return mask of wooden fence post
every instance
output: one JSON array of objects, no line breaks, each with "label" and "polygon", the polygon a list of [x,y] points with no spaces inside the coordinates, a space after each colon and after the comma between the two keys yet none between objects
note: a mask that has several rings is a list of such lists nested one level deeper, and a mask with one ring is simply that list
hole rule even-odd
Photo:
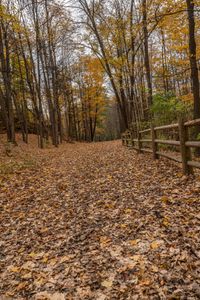
[{"label": "wooden fence post", "polygon": [[128,135],[126,131],[125,139],[126,143],[125,141],[126,148],[128,145]]},{"label": "wooden fence post", "polygon": [[189,138],[188,133],[188,129],[184,124],[184,120],[181,118],[179,118],[179,131],[180,147],[182,162],[182,167],[184,175],[193,174],[193,169],[192,167],[188,165],[188,161],[192,160],[191,155],[191,148],[186,146],[186,142],[187,142]]},{"label": "wooden fence post", "polygon": [[132,129],[131,131],[130,137],[131,139],[131,147],[134,147],[134,143],[133,138],[134,140],[134,134]]},{"label": "wooden fence post", "polygon": [[122,134],[121,136],[122,142],[123,147],[125,145],[124,140],[124,134]]},{"label": "wooden fence post", "polygon": [[140,142],[141,138],[141,134],[139,130],[138,133],[138,153],[139,153],[143,152],[141,151],[142,145],[141,140]]},{"label": "wooden fence post", "polygon": [[152,123],[151,128],[152,140],[152,144],[153,158],[154,160],[159,158],[159,157],[157,153],[158,149],[158,145],[155,141],[157,137],[157,134],[153,124]]},{"label": "wooden fence post", "polygon": [[130,135],[129,131],[127,131],[127,147],[129,147],[129,143]]},{"label": "wooden fence post", "polygon": [[131,132],[129,130],[128,137],[128,146],[131,147],[132,145]]}]

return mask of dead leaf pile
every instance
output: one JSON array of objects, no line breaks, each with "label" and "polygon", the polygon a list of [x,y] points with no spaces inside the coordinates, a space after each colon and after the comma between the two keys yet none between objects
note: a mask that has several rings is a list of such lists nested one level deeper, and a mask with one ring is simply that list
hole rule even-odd
[{"label": "dead leaf pile", "polygon": [[181,176],[179,167],[162,159],[155,163],[149,155],[138,155],[134,152],[122,147],[120,141],[91,144],[78,143],[62,146],[58,149],[48,149],[34,153],[37,167],[23,169],[10,175],[2,175],[0,189],[0,299],[31,299],[35,300],[94,299],[100,300],[113,299],[188,299],[192,300],[199,299],[200,291],[200,183],[199,178]]}]

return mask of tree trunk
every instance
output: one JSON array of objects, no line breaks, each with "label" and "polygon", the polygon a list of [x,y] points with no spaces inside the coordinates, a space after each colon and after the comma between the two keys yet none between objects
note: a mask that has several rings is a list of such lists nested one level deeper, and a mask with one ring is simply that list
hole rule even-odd
[{"label": "tree trunk", "polygon": [[146,73],[146,77],[148,92],[148,108],[150,108],[152,104],[153,100],[152,99],[152,83],[150,66],[149,55],[148,35],[147,20],[147,7],[146,0],[142,0],[143,21],[143,30],[144,48],[144,60]]},{"label": "tree trunk", "polygon": [[187,6],[188,17],[189,33],[189,49],[190,59],[191,75],[192,91],[194,99],[194,117],[195,119],[200,118],[200,102],[199,83],[198,70],[196,58],[196,49],[195,30],[195,26],[194,7],[194,1],[192,0],[186,0]]},{"label": "tree trunk", "polygon": [[[192,0],[186,0],[187,6],[188,17],[189,33],[189,53],[190,57],[191,77],[192,90],[194,101],[194,110],[193,115],[194,113],[194,119],[196,119],[200,118],[200,100],[199,83],[198,70],[196,58],[196,48],[195,31],[195,27],[194,6],[194,1]],[[196,126],[194,131],[195,137],[196,139],[200,133],[200,125],[199,125],[197,126]],[[200,150],[198,147],[195,151],[196,156],[200,156]]]}]

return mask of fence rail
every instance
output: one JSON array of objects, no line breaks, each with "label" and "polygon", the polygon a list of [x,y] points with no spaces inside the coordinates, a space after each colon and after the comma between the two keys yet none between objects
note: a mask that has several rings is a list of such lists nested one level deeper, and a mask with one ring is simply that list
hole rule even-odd
[{"label": "fence rail", "polygon": [[[126,131],[122,136],[122,144],[137,150],[138,153],[151,153],[154,159],[159,159],[160,157],[164,157],[182,164],[183,174],[193,174],[193,168],[197,168],[200,169],[200,162],[192,160],[192,153],[191,148],[200,148],[200,141],[189,141],[189,128],[194,127],[200,125],[200,119],[193,120],[191,121],[185,122],[180,118],[178,123],[163,126],[155,127],[152,124],[151,128],[139,131],[137,134],[137,138],[133,138],[133,133],[130,131]],[[161,139],[158,138],[158,132],[163,131],[170,130],[175,128],[178,132],[179,140],[175,140]],[[180,151],[179,158],[165,152],[159,150],[159,145],[168,145],[178,147]],[[144,143],[150,144],[151,147],[145,147]],[[149,138],[143,136],[149,134],[151,135],[151,137]]]}]

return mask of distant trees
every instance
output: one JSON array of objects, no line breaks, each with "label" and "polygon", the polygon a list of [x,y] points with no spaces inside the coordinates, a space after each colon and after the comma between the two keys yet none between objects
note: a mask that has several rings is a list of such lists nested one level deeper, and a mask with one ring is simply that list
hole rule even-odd
[{"label": "distant trees", "polygon": [[[197,44],[197,50],[195,54],[195,35],[199,38],[199,31],[195,30],[195,16],[199,15],[199,9],[200,5],[199,1],[188,1],[180,0],[175,2],[170,0],[161,1],[157,0],[151,1],[147,0],[133,1],[135,0],[121,1],[117,0],[103,1],[96,1],[78,0],[83,17],[82,21],[86,26],[88,35],[86,42],[100,60],[108,76],[119,107],[122,123],[121,128],[128,128],[134,123],[138,129],[144,121],[145,124],[151,117],[150,113],[154,95],[164,92],[167,96],[169,92],[173,94],[187,105],[187,101],[193,101],[190,91],[190,71],[191,69],[192,93],[194,96],[194,117],[199,116],[199,105],[198,58],[200,54],[200,48]],[[186,14],[188,14],[189,26],[186,20]],[[196,19],[199,25],[199,18]]]},{"label": "distant trees", "polygon": [[103,75],[98,61],[93,58],[81,58],[79,69],[82,75],[81,82],[77,84],[79,77],[77,70],[78,49],[73,38],[75,26],[68,11],[60,4],[53,0],[32,1],[1,0],[0,5],[0,107],[2,123],[6,130],[8,141],[15,143],[15,131],[20,129],[24,141],[28,143],[28,133],[32,132],[37,133],[39,146],[43,148],[50,137],[54,146],[58,146],[65,139],[80,139],[93,140],[99,119],[99,113],[102,109],[102,104],[104,100]]},{"label": "distant trees", "polygon": [[[1,1],[0,12],[0,17],[1,21],[0,26],[1,43],[0,47],[1,55],[1,75],[3,80],[1,86],[1,108],[8,137],[8,141],[15,142],[15,127],[19,126],[22,132],[24,141],[28,142],[28,133],[33,125],[38,134],[40,147],[43,148],[45,139],[51,134],[53,144],[56,146],[61,142],[63,137],[60,106],[59,105],[59,80],[60,72],[57,57],[60,47],[61,40],[65,41],[69,26],[69,18],[56,3],[47,1],[30,1],[27,3],[20,1]],[[15,119],[18,119],[19,124],[15,124]],[[58,29],[62,30],[60,33]],[[60,23],[58,27],[57,23]]]},{"label": "distant trees", "polygon": [[[74,99],[78,99],[75,104],[77,112],[75,119],[75,124],[77,137],[81,140],[92,141],[94,140],[97,127],[100,122],[103,121],[103,114],[105,109],[106,99],[106,95],[104,85],[104,73],[101,64],[97,58],[86,55],[85,56],[81,56],[79,62],[74,65],[73,76],[74,87],[73,88]],[[68,124],[70,123],[68,117]]]}]

